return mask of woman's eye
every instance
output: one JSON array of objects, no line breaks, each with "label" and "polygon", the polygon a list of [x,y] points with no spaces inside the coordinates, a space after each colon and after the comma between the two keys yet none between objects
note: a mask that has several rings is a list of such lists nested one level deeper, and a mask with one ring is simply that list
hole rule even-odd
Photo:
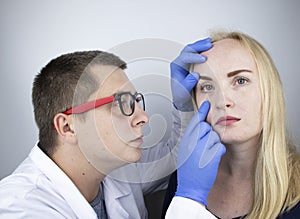
[{"label": "woman's eye", "polygon": [[204,92],[210,92],[214,89],[213,85],[209,84],[203,84],[205,85],[201,85],[201,91]]},{"label": "woman's eye", "polygon": [[236,84],[241,85],[246,84],[248,81],[249,80],[243,77],[239,77],[241,78],[237,78],[235,82]]}]

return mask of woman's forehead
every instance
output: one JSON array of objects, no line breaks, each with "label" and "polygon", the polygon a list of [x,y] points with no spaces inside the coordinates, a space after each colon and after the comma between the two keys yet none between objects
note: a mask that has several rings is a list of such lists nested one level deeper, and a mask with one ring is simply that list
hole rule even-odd
[{"label": "woman's forehead", "polygon": [[213,74],[217,72],[222,72],[226,73],[237,70],[242,69],[255,69],[256,67],[255,61],[249,51],[236,40],[230,39],[224,39],[214,43],[213,47],[209,50],[202,53],[207,56],[207,62],[200,64],[194,64],[194,70],[199,73]]},{"label": "woman's forehead", "polygon": [[213,43],[213,47],[210,49],[202,53],[203,54],[207,56],[208,58],[210,57],[215,58],[220,57],[225,58],[235,53],[246,53],[248,52],[245,48],[239,41],[232,39],[222,39],[224,40],[217,41]]}]

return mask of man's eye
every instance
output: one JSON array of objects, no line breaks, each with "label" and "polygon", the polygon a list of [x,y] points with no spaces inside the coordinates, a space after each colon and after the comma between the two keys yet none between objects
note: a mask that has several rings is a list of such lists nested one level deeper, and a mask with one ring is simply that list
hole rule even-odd
[{"label": "man's eye", "polygon": [[120,105],[119,101],[114,101],[112,106],[115,107],[119,107]]},{"label": "man's eye", "polygon": [[136,102],[140,102],[142,99],[142,97],[136,97]]},{"label": "man's eye", "polygon": [[121,104],[124,105],[128,105],[128,101],[123,100],[122,102],[121,100]]}]

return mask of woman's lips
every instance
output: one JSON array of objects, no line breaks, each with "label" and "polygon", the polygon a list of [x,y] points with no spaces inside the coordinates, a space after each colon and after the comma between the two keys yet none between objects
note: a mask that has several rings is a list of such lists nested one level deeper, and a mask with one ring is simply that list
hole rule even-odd
[{"label": "woman's lips", "polygon": [[217,122],[216,121],[216,125],[225,126],[230,126],[232,124],[237,122],[241,120],[241,119],[234,117],[230,116],[227,116],[219,118]]}]

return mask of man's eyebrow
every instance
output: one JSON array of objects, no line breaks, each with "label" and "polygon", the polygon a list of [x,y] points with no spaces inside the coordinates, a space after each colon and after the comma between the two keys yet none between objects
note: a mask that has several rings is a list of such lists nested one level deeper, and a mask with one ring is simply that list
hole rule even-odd
[{"label": "man's eyebrow", "polygon": [[252,73],[252,71],[248,69],[238,69],[240,70],[236,70],[228,73],[227,76],[228,77],[232,77],[242,72],[247,72]]},{"label": "man's eyebrow", "polygon": [[120,89],[116,91],[115,94],[117,93],[121,93],[128,92],[132,94],[138,93],[138,91],[134,90],[124,89]]}]

